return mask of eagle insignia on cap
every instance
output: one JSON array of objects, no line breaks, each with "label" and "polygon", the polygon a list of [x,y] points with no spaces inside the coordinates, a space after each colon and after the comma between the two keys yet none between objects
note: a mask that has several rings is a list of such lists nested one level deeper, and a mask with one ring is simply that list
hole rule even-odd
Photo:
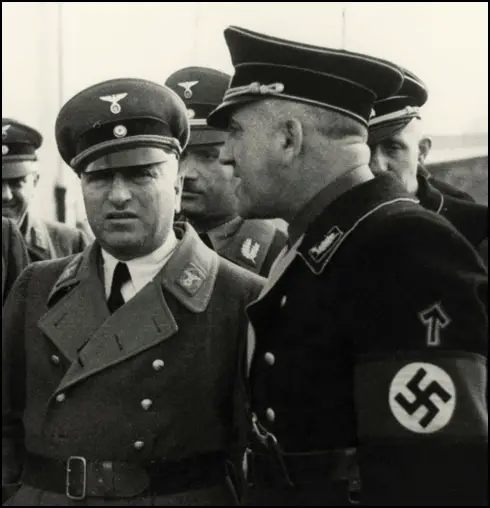
[{"label": "eagle insignia on cap", "polygon": [[2,139],[6,139],[8,135],[8,130],[10,129],[11,125],[12,124],[7,124],[3,126],[2,127]]},{"label": "eagle insignia on cap", "polygon": [[115,114],[119,114],[120,113],[122,109],[120,103],[119,105],[119,101],[126,97],[129,94],[125,93],[119,93],[121,94],[116,94],[105,96],[98,97],[103,101],[109,102],[111,103],[110,108],[111,113]]},{"label": "eagle insignia on cap", "polygon": [[127,134],[127,128],[123,125],[118,125],[114,127],[113,132],[115,137],[120,138],[125,137]]},{"label": "eagle insignia on cap", "polygon": [[184,97],[188,99],[192,98],[193,94],[191,88],[200,82],[197,80],[195,81],[190,81],[178,83],[180,87],[184,88]]}]

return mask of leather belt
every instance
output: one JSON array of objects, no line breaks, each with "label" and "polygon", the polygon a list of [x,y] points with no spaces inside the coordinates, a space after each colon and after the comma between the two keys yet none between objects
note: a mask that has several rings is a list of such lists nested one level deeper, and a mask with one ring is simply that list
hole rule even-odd
[{"label": "leather belt", "polygon": [[300,453],[285,453],[274,435],[262,426],[254,414],[251,437],[250,435],[251,448],[246,452],[248,486],[260,488],[294,488],[302,486],[324,486],[329,483],[345,483],[350,503],[357,504],[361,485],[357,460],[356,448],[350,448]]},{"label": "leather belt", "polygon": [[222,455],[217,453],[209,453],[174,462],[166,462],[157,460],[142,464],[132,462],[92,460],[79,456],[72,456],[65,460],[52,459],[32,454],[27,454],[21,479],[21,483],[50,492],[62,493],[72,500],[81,500],[87,497],[120,498],[128,498],[140,495],[146,492],[153,495],[167,495],[185,491],[189,489],[197,489],[211,487],[223,481],[226,477],[226,463]]}]

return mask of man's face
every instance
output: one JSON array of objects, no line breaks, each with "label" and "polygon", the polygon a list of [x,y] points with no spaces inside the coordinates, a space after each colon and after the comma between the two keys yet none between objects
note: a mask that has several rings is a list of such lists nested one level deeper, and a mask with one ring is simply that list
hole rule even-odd
[{"label": "man's face", "polygon": [[7,217],[12,219],[20,226],[24,218],[29,206],[32,202],[35,195],[35,191],[39,176],[37,173],[30,173],[25,176],[17,178],[2,179],[2,216]]},{"label": "man's face", "polygon": [[413,193],[417,192],[417,179],[416,179],[418,163],[422,161],[427,154],[421,152],[424,141],[420,128],[419,121],[415,119],[410,122],[402,129],[391,136],[381,140],[378,144],[370,146],[371,152],[370,168],[376,176],[384,173],[388,171],[396,175],[406,188],[408,192]]},{"label": "man's face", "polygon": [[187,147],[180,160],[180,170],[184,177],[182,199],[182,211],[190,219],[221,219],[225,220],[233,218],[236,214],[237,200],[234,192],[238,181],[234,176],[233,169],[230,165],[223,165],[219,163],[220,144]]},{"label": "man's face", "polygon": [[170,155],[170,160],[159,164],[101,170],[82,174],[81,178],[82,190],[89,223],[97,240],[109,252],[119,259],[128,260],[149,254],[162,245],[171,230],[174,218],[174,210],[178,208],[178,160]]},{"label": "man's face", "polygon": [[280,194],[282,181],[280,172],[281,158],[280,148],[273,122],[255,103],[244,107],[233,114],[230,120],[227,139],[220,151],[220,164],[231,166],[238,182],[235,192],[238,199],[238,214],[247,219],[258,218],[277,217],[277,198]]}]

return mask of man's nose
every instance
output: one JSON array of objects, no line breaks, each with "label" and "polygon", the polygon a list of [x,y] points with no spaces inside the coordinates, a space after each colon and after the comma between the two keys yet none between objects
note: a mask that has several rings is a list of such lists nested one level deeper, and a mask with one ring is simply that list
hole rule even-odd
[{"label": "man's nose", "polygon": [[386,157],[383,154],[379,147],[371,147],[371,154],[369,166],[374,175],[379,175],[386,172],[388,168]]},{"label": "man's nose", "polygon": [[11,187],[8,183],[2,182],[2,202],[8,202],[12,200],[13,198],[13,193]]},{"label": "man's nose", "polygon": [[233,167],[233,157],[232,153],[231,144],[229,140],[228,140],[220,147],[219,158],[219,163],[222,165],[232,165]]},{"label": "man's nose", "polygon": [[193,180],[197,179],[198,175],[198,172],[196,166],[195,160],[191,157],[186,157],[188,158],[183,159],[181,163],[181,171],[184,177],[184,179]]},{"label": "man's nose", "polygon": [[129,189],[128,185],[124,178],[120,175],[116,174],[113,179],[112,184],[108,198],[113,204],[117,205],[121,205],[131,199],[131,193]]}]

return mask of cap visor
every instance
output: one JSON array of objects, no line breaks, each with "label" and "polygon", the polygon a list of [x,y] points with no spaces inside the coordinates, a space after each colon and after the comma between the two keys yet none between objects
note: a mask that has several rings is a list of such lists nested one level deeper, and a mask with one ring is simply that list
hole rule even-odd
[{"label": "cap visor", "polygon": [[212,111],[207,118],[207,125],[215,129],[227,130],[229,126],[230,117],[236,110],[248,104],[267,98],[268,97],[242,97],[224,102]]},{"label": "cap visor", "polygon": [[190,140],[187,146],[192,146],[214,144],[221,144],[225,142],[227,136],[227,132],[223,130],[217,130],[209,128],[198,128],[194,129],[191,129],[191,133]]},{"label": "cap visor", "polygon": [[404,128],[414,117],[413,116],[408,118],[399,119],[395,121],[384,124],[381,123],[375,127],[369,128],[368,137],[368,145],[375,145],[383,140],[392,136]]},{"label": "cap visor", "polygon": [[175,154],[162,148],[150,147],[135,147],[128,149],[109,153],[89,163],[83,172],[87,173],[92,172],[110,169],[156,164],[166,162],[175,158]]},{"label": "cap visor", "polygon": [[38,165],[37,161],[8,161],[2,160],[2,179],[20,178],[25,176],[38,170]]}]

